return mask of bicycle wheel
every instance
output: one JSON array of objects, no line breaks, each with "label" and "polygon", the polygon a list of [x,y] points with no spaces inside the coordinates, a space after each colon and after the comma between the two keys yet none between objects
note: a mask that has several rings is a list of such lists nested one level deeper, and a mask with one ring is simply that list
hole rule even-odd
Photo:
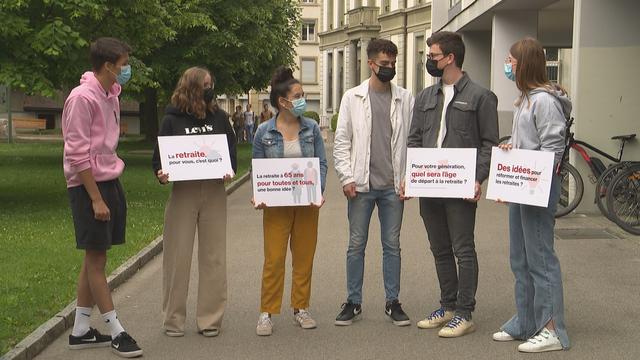
[{"label": "bicycle wheel", "polygon": [[595,202],[601,213],[610,220],[614,221],[609,212],[607,205],[607,189],[611,183],[613,179],[619,172],[628,168],[631,162],[626,161],[616,164],[610,166],[602,173],[597,182],[595,188]]},{"label": "bicycle wheel", "polygon": [[561,192],[555,216],[556,218],[565,216],[576,208],[580,202],[582,198],[584,190],[584,184],[580,174],[576,168],[567,162],[564,162],[560,175],[561,179]]},{"label": "bicycle wheel", "polygon": [[640,163],[636,163],[627,169],[619,173],[612,181],[607,191],[607,207],[611,216],[616,224],[624,230],[635,235],[640,235]]}]

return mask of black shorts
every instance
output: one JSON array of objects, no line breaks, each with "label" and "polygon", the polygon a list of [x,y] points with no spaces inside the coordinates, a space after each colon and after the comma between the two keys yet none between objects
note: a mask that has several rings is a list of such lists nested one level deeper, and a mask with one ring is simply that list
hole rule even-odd
[{"label": "black shorts", "polygon": [[102,182],[97,183],[99,190],[104,201],[110,211],[110,221],[100,221],[95,219],[91,200],[88,193],[83,185],[68,188],[71,209],[75,230],[77,249],[100,250],[105,250],[110,249],[112,245],[117,245],[125,243],[126,214],[127,210],[125,197],[123,189],[118,179]]}]

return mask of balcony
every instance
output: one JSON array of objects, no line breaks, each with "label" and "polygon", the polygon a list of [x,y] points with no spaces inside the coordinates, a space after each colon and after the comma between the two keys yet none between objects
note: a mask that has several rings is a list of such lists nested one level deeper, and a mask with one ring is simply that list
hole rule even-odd
[{"label": "balcony", "polygon": [[380,27],[378,19],[379,13],[379,8],[377,7],[363,6],[365,7],[359,7],[349,11],[348,14],[347,32],[350,33],[355,31],[379,29]]}]

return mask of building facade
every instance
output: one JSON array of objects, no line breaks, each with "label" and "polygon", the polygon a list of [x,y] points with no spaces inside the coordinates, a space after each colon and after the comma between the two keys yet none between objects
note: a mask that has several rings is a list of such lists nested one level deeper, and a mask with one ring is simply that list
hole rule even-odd
[{"label": "building facade", "polygon": [[[433,2],[433,30],[459,31],[463,36],[466,46],[464,68],[474,80],[495,92],[499,100],[500,131],[502,135],[510,135],[513,115],[513,102],[517,95],[517,89],[503,74],[503,64],[512,43],[526,36],[536,37],[546,49],[548,74],[567,89],[572,99],[575,122],[573,130],[576,138],[587,142],[613,155],[617,154],[619,143],[610,138],[615,135],[640,132],[640,122],[637,118],[640,108],[640,91],[636,85],[640,80],[640,69],[637,65],[637,60],[640,56],[640,24],[636,18],[640,11],[640,2],[631,0],[443,0]],[[571,161],[579,170],[585,181],[585,197],[577,211],[589,213],[597,211],[589,195],[594,193],[594,187],[586,175],[590,173],[586,163],[572,152]],[[640,160],[640,145],[637,140],[627,144],[624,160]]]},{"label": "building facade", "polygon": [[[300,80],[303,86],[307,101],[307,111],[314,111],[320,114],[320,104],[321,100],[320,83],[320,70],[319,31],[322,27],[323,22],[322,13],[323,0],[299,0],[301,11],[301,24],[296,46],[296,57],[295,62],[294,77]],[[262,91],[250,91],[249,94],[245,94],[238,96],[229,96],[223,95],[218,98],[219,105],[227,112],[233,113],[236,105],[241,105],[245,109],[247,104],[251,103],[253,111],[259,114],[262,110],[264,103],[269,104],[269,89]]]},{"label": "building facade", "polygon": [[323,28],[320,34],[321,72],[320,86],[321,90],[320,112],[322,120],[321,124],[326,126],[332,115],[338,112],[342,95],[348,89],[358,85],[371,76],[367,61],[366,47],[371,39],[382,38],[393,41],[398,47],[396,70],[397,74],[393,82],[411,91],[415,95],[426,86],[431,84],[431,78],[426,72],[424,64],[425,58],[426,40],[431,33],[431,1],[425,0],[325,0],[323,7]]}]

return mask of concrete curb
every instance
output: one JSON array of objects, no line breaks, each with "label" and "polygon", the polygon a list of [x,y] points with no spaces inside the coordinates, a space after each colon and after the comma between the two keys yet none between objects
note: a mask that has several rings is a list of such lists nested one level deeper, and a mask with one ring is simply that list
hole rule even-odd
[{"label": "concrete curb", "polygon": [[[28,360],[32,359],[69,328],[73,326],[75,315],[76,302],[75,300],[70,303],[62,310],[26,337],[12,349],[1,357],[0,360]],[[162,236],[158,236],[157,238],[144,248],[137,254],[118,267],[107,279],[109,285],[112,290],[125,282],[146,264],[157,255],[162,252],[163,245]],[[227,186],[226,191],[228,195],[235,191],[250,178],[251,174],[250,168],[248,172],[232,183]]]}]

